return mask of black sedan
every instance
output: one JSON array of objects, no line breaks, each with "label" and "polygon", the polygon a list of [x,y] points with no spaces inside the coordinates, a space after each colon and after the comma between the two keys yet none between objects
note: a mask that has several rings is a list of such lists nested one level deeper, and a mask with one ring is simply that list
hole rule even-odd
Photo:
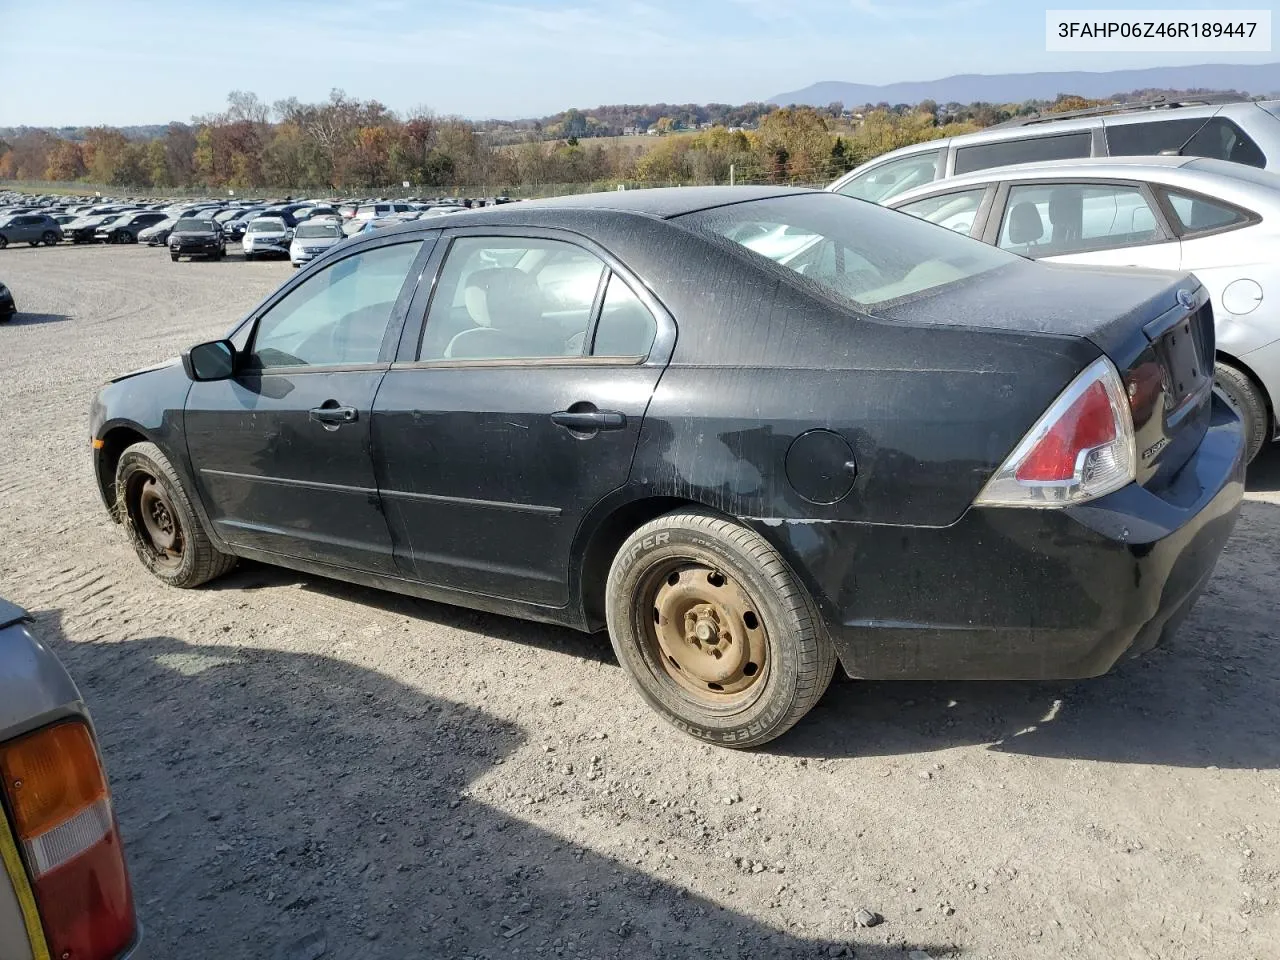
[{"label": "black sedan", "polygon": [[177,262],[181,256],[202,257],[211,260],[218,260],[225,256],[226,251],[225,236],[220,224],[211,218],[203,216],[196,218],[181,217],[174,225],[168,237],[168,245],[172,262]]},{"label": "black sedan", "polygon": [[1036,264],[901,214],[837,195],[766,187],[632,191],[508,205],[390,228],[338,245],[270,296],[221,340],[194,347],[178,362],[118,379],[97,394],[90,424],[99,489],[147,568],[172,586],[193,587],[230,570],[238,557],[608,635],[643,698],[685,732],[721,745],[754,746],[781,734],[818,701],[838,662],[860,678],[1076,678],[1096,675],[1167,637],[1202,592],[1235,521],[1244,487],[1241,423],[1212,390],[1213,325],[1205,291],[1192,276]]}]

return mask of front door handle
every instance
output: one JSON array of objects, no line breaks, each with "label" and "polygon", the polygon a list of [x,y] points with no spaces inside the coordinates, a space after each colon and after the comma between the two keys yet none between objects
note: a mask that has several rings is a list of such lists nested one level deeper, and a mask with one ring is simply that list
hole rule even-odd
[{"label": "front door handle", "polygon": [[580,412],[562,411],[551,414],[552,422],[573,431],[582,432],[592,432],[602,430],[614,430],[625,429],[627,422],[626,417],[622,412],[593,410]]},{"label": "front door handle", "polygon": [[309,419],[327,425],[338,425],[356,422],[359,417],[357,409],[349,406],[326,405],[309,410]]}]

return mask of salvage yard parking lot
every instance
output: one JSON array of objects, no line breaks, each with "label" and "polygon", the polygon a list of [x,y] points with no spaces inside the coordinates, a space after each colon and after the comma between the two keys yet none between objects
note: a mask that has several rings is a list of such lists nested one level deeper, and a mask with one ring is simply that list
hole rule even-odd
[{"label": "salvage yard parking lot", "polygon": [[[0,254],[0,277],[14,292],[21,314],[0,330],[0,595],[32,611],[40,635],[76,676],[98,722],[151,955],[199,957],[768,957],[845,955],[884,960],[918,950],[935,957],[1271,957],[1280,938],[1280,622],[1280,448],[1267,449],[1250,470],[1247,503],[1209,589],[1173,642],[1101,679],[1079,683],[835,683],[815,711],[785,738],[749,754],[717,750],[678,735],[631,692],[606,640],[247,564],[204,590],[172,591],[145,574],[93,490],[86,421],[89,401],[101,382],[217,336],[292,272],[287,261],[170,263],[164,251],[138,247],[13,247]],[[882,915],[883,923],[858,927],[859,909]]]}]

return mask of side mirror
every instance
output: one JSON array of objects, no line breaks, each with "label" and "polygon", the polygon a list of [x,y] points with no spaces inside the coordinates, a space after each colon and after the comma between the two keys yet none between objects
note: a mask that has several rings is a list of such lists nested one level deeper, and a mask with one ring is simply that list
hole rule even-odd
[{"label": "side mirror", "polygon": [[183,367],[190,380],[197,382],[214,381],[228,379],[234,375],[237,355],[234,345],[228,340],[220,340],[197,345],[183,352],[181,356]]}]

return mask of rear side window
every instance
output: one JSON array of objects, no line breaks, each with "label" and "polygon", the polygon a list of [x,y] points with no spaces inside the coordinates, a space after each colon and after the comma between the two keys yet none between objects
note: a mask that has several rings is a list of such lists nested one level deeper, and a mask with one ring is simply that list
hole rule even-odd
[{"label": "rear side window", "polygon": [[1184,235],[1215,231],[1246,223],[1251,219],[1248,213],[1220,202],[1192,194],[1188,194],[1166,189],[1165,194],[1174,213],[1174,218]]},{"label": "rear side window", "polygon": [[1091,154],[1092,133],[1086,130],[1076,133],[1018,139],[957,148],[954,174],[961,174],[995,167],[1034,162],[1087,157]]},{"label": "rear side window", "polygon": [[606,266],[601,260],[578,246],[558,240],[535,238],[461,237],[452,241],[431,301],[419,355],[420,360],[507,360],[582,357],[593,308]]},{"label": "rear side window", "polygon": [[1229,119],[1214,116],[1210,118],[1185,118],[1110,125],[1105,129],[1110,154],[1117,156],[1153,156],[1161,153],[1219,159],[1261,168],[1266,166],[1266,159],[1260,148],[1242,129]]},{"label": "rear side window", "polygon": [[611,274],[594,338],[592,354],[596,356],[621,357],[647,357],[655,338],[657,327],[653,316],[630,287],[615,274]]},{"label": "rear side window", "polygon": [[1167,151],[1176,153],[1204,127],[1205,118],[1201,117],[1107,125],[1105,130],[1109,154],[1113,156],[1155,156]]},{"label": "rear side window", "polygon": [[1190,140],[1182,149],[1182,155],[1214,158],[1261,168],[1266,167],[1266,159],[1260,148],[1233,122],[1224,118],[1216,117],[1209,120]]},{"label": "rear side window", "polygon": [[888,161],[869,169],[838,188],[836,192],[854,198],[882,204],[905,191],[930,183],[936,178],[940,150],[932,150]]},{"label": "rear side window", "polygon": [[1001,248],[1030,257],[1054,256],[1157,242],[1164,238],[1153,209],[1137,186],[1101,184],[1059,183],[1016,185],[1011,188],[998,243]]}]

